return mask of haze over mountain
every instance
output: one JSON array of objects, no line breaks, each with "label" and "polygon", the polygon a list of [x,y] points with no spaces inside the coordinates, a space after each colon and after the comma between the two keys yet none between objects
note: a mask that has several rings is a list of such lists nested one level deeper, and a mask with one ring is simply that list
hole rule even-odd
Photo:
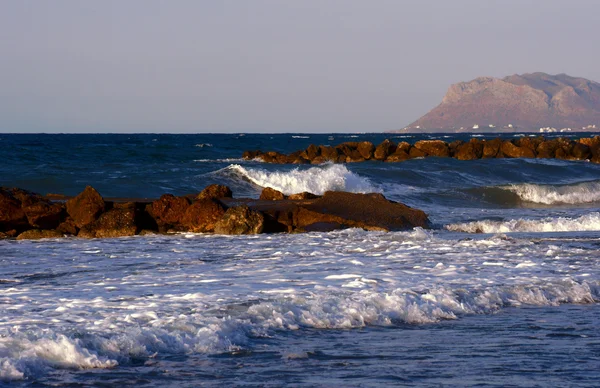
[{"label": "haze over mountain", "polygon": [[535,131],[549,127],[558,129],[569,128],[573,130],[597,130],[600,126],[600,84],[583,78],[572,77],[565,74],[552,75],[538,72],[529,74],[507,76],[501,79],[490,77],[479,77],[471,81],[451,85],[441,103],[419,119],[402,130],[407,132],[460,131]]}]

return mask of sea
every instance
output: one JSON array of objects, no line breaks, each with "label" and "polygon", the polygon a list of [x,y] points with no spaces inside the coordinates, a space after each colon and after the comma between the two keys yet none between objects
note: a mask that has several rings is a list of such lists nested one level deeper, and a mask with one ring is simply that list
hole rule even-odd
[{"label": "sea", "polygon": [[[329,232],[235,236],[185,233],[104,239],[61,238],[32,241],[0,240],[0,386],[15,387],[257,387],[357,387],[400,386],[433,387],[600,387],[600,163],[551,159],[494,159],[463,161],[450,158],[420,158],[392,164],[374,161],[347,164],[281,165],[241,159],[244,150],[272,150],[288,153],[315,144],[335,145],[348,141],[402,141],[495,138],[496,134],[234,134],[0,134],[0,186],[19,187],[43,194],[76,195],[90,184],[106,198],[156,198],[165,193],[180,195],[196,193],[213,182],[228,185],[236,197],[258,198],[263,187],[272,187],[287,194],[308,191],[319,195],[329,190],[376,193],[427,212],[433,227],[386,233],[351,229]],[[591,134],[563,133],[544,136],[583,137]],[[500,136],[508,138],[538,134],[519,133]]]}]

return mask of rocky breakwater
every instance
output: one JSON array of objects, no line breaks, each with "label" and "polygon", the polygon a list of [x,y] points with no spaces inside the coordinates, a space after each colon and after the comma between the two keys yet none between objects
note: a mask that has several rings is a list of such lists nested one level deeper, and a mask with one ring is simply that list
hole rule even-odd
[{"label": "rocky breakwater", "polygon": [[523,137],[507,140],[499,138],[489,140],[473,138],[468,141],[456,140],[450,143],[440,140],[423,140],[410,144],[406,142],[396,143],[387,139],[377,146],[368,141],[360,142],[346,142],[335,146],[311,145],[304,150],[300,150],[287,155],[273,151],[265,152],[259,150],[255,151],[247,151],[243,153],[243,159],[258,160],[269,163],[292,164],[318,164],[326,162],[341,163],[361,162],[371,160],[389,162],[398,162],[410,159],[426,157],[451,157],[461,160],[470,160],[486,158],[553,158],[569,160],[589,160],[596,163],[600,163],[600,136],[578,139],[560,138],[548,139],[540,137]]},{"label": "rocky breakwater", "polygon": [[328,192],[320,197],[307,192],[286,196],[272,188],[265,188],[259,199],[233,198],[230,188],[220,185],[210,185],[196,196],[177,196],[166,194],[153,201],[139,201],[121,202],[105,200],[95,189],[89,186],[80,194],[63,202],[52,201],[41,195],[17,188],[0,188],[0,238],[33,239],[73,236],[85,238],[108,238],[153,233],[190,232],[227,234],[290,233],[355,228],[385,231],[409,229],[415,227],[428,227],[429,221],[426,214],[422,211],[388,200],[381,194],[359,194],[343,192]]}]

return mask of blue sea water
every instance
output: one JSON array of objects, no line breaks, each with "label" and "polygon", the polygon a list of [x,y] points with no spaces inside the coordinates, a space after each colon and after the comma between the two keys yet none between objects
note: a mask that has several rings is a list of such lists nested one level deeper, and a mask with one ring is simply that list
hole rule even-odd
[{"label": "blue sea water", "polygon": [[155,198],[167,192],[179,195],[194,193],[215,182],[230,185],[236,197],[258,197],[262,187],[270,186],[286,193],[335,190],[382,193],[387,197],[427,211],[434,229],[387,233],[356,230],[289,235],[221,236],[187,233],[170,235],[91,240],[73,238],[32,241],[0,240],[0,386],[387,386],[598,386],[600,359],[600,165],[584,161],[529,159],[502,159],[466,161],[444,158],[415,159],[399,163],[372,162],[299,166],[270,164],[240,159],[244,150],[257,149],[291,152],[313,144],[336,144],[346,141],[415,141],[423,138],[468,139],[472,134],[451,135],[355,134],[210,134],[30,135],[0,134],[0,186],[19,187],[38,192],[76,195],[89,183],[107,198]]}]

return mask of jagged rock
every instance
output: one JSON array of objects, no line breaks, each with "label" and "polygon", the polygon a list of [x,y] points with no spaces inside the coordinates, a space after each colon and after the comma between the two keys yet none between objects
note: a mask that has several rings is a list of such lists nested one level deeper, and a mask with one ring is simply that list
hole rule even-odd
[{"label": "jagged rock", "polygon": [[73,236],[77,235],[77,234],[79,230],[76,225],[72,218],[68,217],[56,227],[56,230],[66,235],[73,235]]},{"label": "jagged rock", "polygon": [[18,235],[16,239],[19,240],[32,240],[50,238],[59,238],[64,237],[63,233],[56,230],[47,230],[32,229],[25,231]]},{"label": "jagged rock", "polygon": [[482,158],[497,158],[502,145],[502,140],[498,138],[487,141],[484,141],[484,145],[482,153]]},{"label": "jagged rock", "polygon": [[12,230],[4,231],[5,232],[0,232],[0,239],[4,239],[13,238],[17,236],[18,234],[17,230],[13,229]]},{"label": "jagged rock", "polygon": [[313,144],[310,144],[305,151],[300,154],[303,158],[308,160],[311,161],[318,156],[319,156],[320,152],[320,148]]},{"label": "jagged rock", "polygon": [[575,159],[582,160],[589,159],[592,154],[589,146],[586,145],[579,142],[576,142],[573,146],[571,150],[571,154]]},{"label": "jagged rock", "polygon": [[[409,149],[408,154],[410,157],[411,158],[419,158],[426,157],[427,155],[427,153],[413,146]],[[397,150],[397,152],[402,152],[401,150]]]},{"label": "jagged rock", "polygon": [[181,222],[184,216],[186,211],[191,204],[189,199],[184,197],[177,197],[170,194],[165,194],[148,206],[148,212],[157,223],[159,231],[165,232],[171,229],[178,230],[182,230]]},{"label": "jagged rock", "polygon": [[245,151],[242,156],[243,159],[249,160],[253,160],[260,157],[263,153],[263,152],[259,150],[256,150],[252,151]]},{"label": "jagged rock", "polygon": [[283,164],[287,162],[287,156],[275,151],[271,151],[269,152],[264,153],[258,157],[265,161],[263,162],[272,163],[276,163]]},{"label": "jagged rock", "polygon": [[323,146],[323,145],[319,147],[321,157],[326,161],[330,161],[335,162],[338,160],[339,156],[338,151],[336,148],[329,146]]},{"label": "jagged rock", "polygon": [[226,186],[218,184],[213,184],[208,186],[201,191],[196,198],[197,200],[206,199],[232,198],[232,192],[230,188]]},{"label": "jagged rock", "polygon": [[542,141],[538,146],[536,150],[537,156],[539,158],[554,158],[555,156],[556,151],[559,145],[558,146],[558,141],[555,139],[550,140]]},{"label": "jagged rock", "polygon": [[388,139],[385,139],[384,141],[375,148],[374,155],[374,159],[382,161],[387,159],[389,155],[393,154],[396,151],[397,145]]},{"label": "jagged rock", "polygon": [[215,224],[215,233],[231,235],[252,234],[261,234],[264,228],[265,220],[264,215],[260,212],[251,209],[245,205],[228,208],[222,218]]},{"label": "jagged rock", "polygon": [[301,192],[303,193],[298,193],[289,195],[288,198],[290,200],[301,200],[314,199],[320,197],[316,195],[309,192]]},{"label": "jagged rock", "polygon": [[262,191],[260,195],[259,199],[264,200],[281,200],[285,199],[285,198],[284,194],[279,191],[269,187],[265,187]]},{"label": "jagged rock", "polygon": [[460,160],[469,160],[480,159],[483,154],[483,146],[482,142],[477,139],[471,139],[469,142],[459,145],[456,151],[455,157]]},{"label": "jagged rock", "polygon": [[78,228],[80,228],[95,221],[105,209],[105,202],[101,195],[91,186],[87,186],[82,193],[71,199],[66,202],[66,211],[76,224]]},{"label": "jagged rock", "polygon": [[6,232],[13,229],[20,230],[24,230],[29,228],[27,218],[25,213],[21,208],[21,203],[7,190],[0,188],[0,231]]},{"label": "jagged rock", "polygon": [[61,204],[51,202],[38,194],[17,188],[10,189],[10,191],[16,199],[21,202],[21,208],[26,216],[30,226],[37,229],[55,229],[64,217],[64,206]]},{"label": "jagged rock", "polygon": [[417,141],[414,145],[415,148],[423,152],[429,156],[446,157],[450,156],[450,152],[447,143],[441,140],[420,140],[422,141]]},{"label": "jagged rock", "polygon": [[388,156],[385,160],[385,162],[398,162],[410,159],[411,158],[409,154],[403,150],[397,149],[394,153]]},{"label": "jagged rock", "polygon": [[513,158],[535,158],[535,152],[529,148],[523,147],[519,147],[514,144],[510,141],[504,141],[501,147],[501,151],[506,157]]},{"label": "jagged rock", "polygon": [[203,199],[193,203],[192,205],[188,207],[181,221],[182,226],[189,231],[197,233],[204,233],[213,232],[216,224],[222,217],[225,213],[225,207],[218,201],[211,199]]},{"label": "jagged rock", "polygon": [[369,160],[374,157],[373,156],[375,149],[374,145],[370,142],[368,141],[365,141],[358,143],[357,148],[358,152],[365,160]]},{"label": "jagged rock", "polygon": [[136,222],[137,209],[135,203],[116,204],[113,208],[102,214],[96,221],[81,228],[77,236],[85,238],[111,238],[129,236],[134,236],[140,229]]}]

